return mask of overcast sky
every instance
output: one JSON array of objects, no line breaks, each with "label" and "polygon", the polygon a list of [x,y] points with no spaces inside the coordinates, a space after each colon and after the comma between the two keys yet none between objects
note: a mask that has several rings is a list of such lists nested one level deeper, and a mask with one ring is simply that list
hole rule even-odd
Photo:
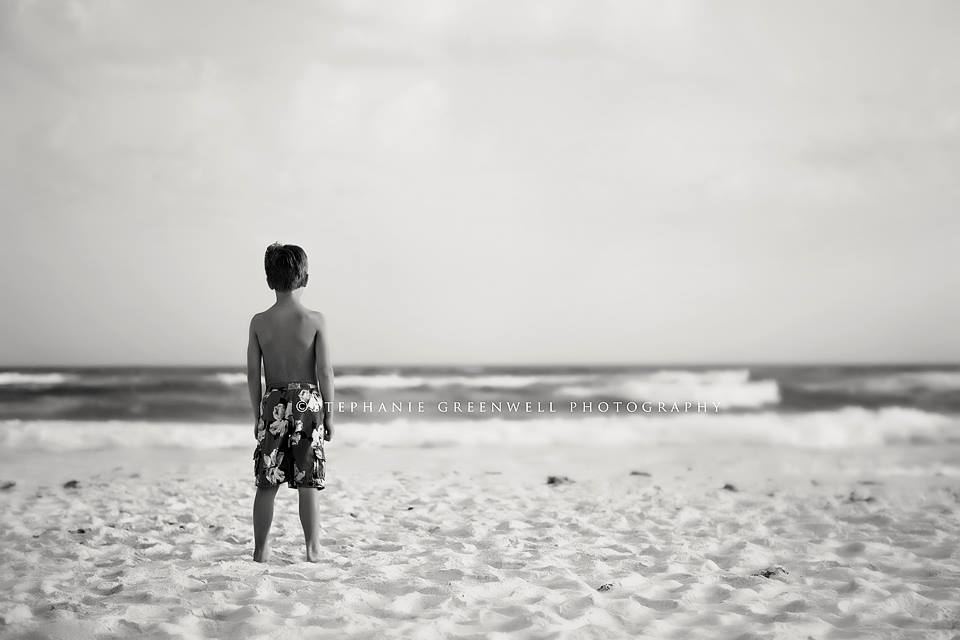
[{"label": "overcast sky", "polygon": [[273,303],[262,272],[263,248],[274,240],[302,245],[310,255],[311,279],[303,301],[327,314],[335,363],[894,361],[960,360],[960,2],[939,2],[606,2],[595,0],[383,2],[80,1],[0,3],[0,207],[4,210],[0,238],[0,364],[244,363],[248,317]]}]

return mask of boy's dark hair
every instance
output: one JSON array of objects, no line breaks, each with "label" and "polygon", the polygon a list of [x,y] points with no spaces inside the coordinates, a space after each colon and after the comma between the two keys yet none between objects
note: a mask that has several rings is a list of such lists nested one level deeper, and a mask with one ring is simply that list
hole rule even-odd
[{"label": "boy's dark hair", "polygon": [[308,266],[306,252],[299,246],[276,242],[267,247],[264,262],[268,286],[273,290],[282,291],[287,291],[305,286],[308,280]]}]

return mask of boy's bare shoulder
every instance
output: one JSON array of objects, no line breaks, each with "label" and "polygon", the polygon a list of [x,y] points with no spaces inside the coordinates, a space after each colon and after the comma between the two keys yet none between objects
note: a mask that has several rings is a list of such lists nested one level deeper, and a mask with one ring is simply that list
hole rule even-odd
[{"label": "boy's bare shoulder", "polygon": [[250,321],[250,326],[253,331],[266,330],[270,327],[274,319],[273,314],[270,313],[270,308],[253,314]]},{"label": "boy's bare shoulder", "polygon": [[[250,323],[251,327],[255,329],[258,327],[269,327],[271,322],[275,320],[275,316],[271,312],[271,308],[252,315]],[[323,330],[325,325],[325,320],[324,316],[321,312],[309,309],[306,309],[306,315],[318,330]]]},{"label": "boy's bare shoulder", "polygon": [[320,312],[315,310],[308,310],[309,314],[315,325],[318,330],[323,330],[325,326],[325,319],[324,315]]}]

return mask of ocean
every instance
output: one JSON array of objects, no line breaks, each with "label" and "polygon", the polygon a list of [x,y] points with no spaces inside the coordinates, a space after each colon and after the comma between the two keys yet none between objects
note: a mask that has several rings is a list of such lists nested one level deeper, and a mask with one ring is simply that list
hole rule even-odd
[{"label": "ocean", "polygon": [[[742,442],[791,446],[831,448],[960,441],[960,366],[735,366],[669,367],[637,366],[495,367],[481,366],[361,366],[336,369],[337,441],[350,446],[435,446],[562,443],[585,446],[591,444]],[[193,447],[242,447],[252,443],[252,417],[244,369],[226,367],[107,367],[103,368],[21,368],[0,370],[0,446],[8,449],[73,450],[134,446]]]}]

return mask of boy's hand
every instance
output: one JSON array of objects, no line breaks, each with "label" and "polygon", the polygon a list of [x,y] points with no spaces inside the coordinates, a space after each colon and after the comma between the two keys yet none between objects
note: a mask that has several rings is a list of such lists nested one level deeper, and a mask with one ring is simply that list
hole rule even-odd
[{"label": "boy's hand", "polygon": [[254,437],[258,439],[259,433],[259,425],[260,419],[258,415],[254,420]]},{"label": "boy's hand", "polygon": [[328,420],[324,420],[323,427],[324,425],[324,441],[331,441],[334,433],[334,428],[332,422]]}]

